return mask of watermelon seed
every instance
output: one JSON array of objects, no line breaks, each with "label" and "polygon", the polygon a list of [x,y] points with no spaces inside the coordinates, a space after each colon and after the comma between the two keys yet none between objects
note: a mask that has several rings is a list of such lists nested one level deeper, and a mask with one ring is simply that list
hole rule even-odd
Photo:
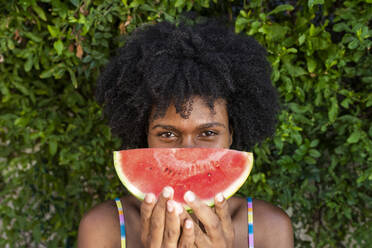
[{"label": "watermelon seed", "polygon": [[211,173],[208,173],[208,176],[211,176]]}]

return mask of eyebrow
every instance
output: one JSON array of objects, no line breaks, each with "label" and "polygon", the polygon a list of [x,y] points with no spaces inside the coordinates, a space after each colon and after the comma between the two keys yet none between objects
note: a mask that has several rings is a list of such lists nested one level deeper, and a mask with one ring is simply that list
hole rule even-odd
[{"label": "eyebrow", "polygon": [[[199,125],[197,128],[197,129],[201,129],[210,128],[215,126],[219,126],[225,128],[227,127],[223,124],[218,122],[210,122],[212,123],[207,123]],[[154,126],[153,125],[152,129],[159,128],[161,128],[174,131],[178,131],[179,130],[175,127],[171,125],[166,125],[158,124]]]}]

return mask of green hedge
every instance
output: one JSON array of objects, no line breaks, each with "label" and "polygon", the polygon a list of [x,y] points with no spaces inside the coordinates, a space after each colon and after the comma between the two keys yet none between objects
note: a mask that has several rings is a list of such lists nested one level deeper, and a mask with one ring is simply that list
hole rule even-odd
[{"label": "green hedge", "polygon": [[165,20],[173,21],[184,10],[192,10],[207,16],[227,15],[238,32],[254,36],[267,49],[273,68],[272,80],[280,92],[282,109],[276,135],[255,149],[256,162],[252,175],[239,193],[267,200],[282,207],[290,214],[295,228],[297,247],[366,247],[371,243],[372,175],[372,79],[371,34],[372,0],[351,0],[347,1],[325,0],[274,1],[160,0],[111,1],[95,0],[34,0],[4,1],[0,5],[0,195],[0,247],[75,247],[79,219],[91,206],[107,199],[111,199],[125,192],[113,170],[111,152],[119,147],[119,141],[113,137],[101,116],[101,109],[94,101],[95,81],[100,69],[115,52],[116,48],[124,44],[126,35],[143,23]]}]

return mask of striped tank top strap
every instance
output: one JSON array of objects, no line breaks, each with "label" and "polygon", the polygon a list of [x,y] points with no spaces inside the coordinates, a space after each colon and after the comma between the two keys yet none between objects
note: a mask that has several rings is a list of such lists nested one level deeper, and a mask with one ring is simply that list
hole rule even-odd
[{"label": "striped tank top strap", "polygon": [[254,243],[253,226],[253,206],[252,199],[251,197],[247,197],[248,211],[248,236],[249,248],[254,248]]},{"label": "striped tank top strap", "polygon": [[121,202],[119,198],[116,198],[115,201],[118,209],[120,224],[121,242],[121,248],[125,248],[126,246],[126,242],[125,225],[124,216],[123,212],[123,208]]}]

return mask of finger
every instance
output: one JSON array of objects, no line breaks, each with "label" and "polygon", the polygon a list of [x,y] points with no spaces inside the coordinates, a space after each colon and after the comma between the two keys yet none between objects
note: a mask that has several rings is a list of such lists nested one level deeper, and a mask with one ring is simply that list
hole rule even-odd
[{"label": "finger", "polygon": [[[199,225],[198,225],[193,221],[194,238],[196,246],[199,247],[208,247],[209,242],[208,239],[208,238],[202,230]],[[187,211],[183,211],[180,216],[180,219],[181,223],[184,223],[187,219],[192,220],[193,220],[192,218]]]},{"label": "finger", "polygon": [[[194,228],[194,224],[192,220],[192,219],[187,218],[184,222],[183,225],[183,230],[181,238],[179,243],[179,247],[182,248],[190,248],[194,247],[195,237]],[[202,245],[201,247],[203,247]]]},{"label": "finger", "polygon": [[215,211],[221,222],[222,228],[224,235],[230,246],[231,248],[234,238],[234,229],[232,223],[231,216],[229,212],[229,208],[227,200],[224,197],[222,193],[220,193],[216,195],[215,200]]},{"label": "finger", "polygon": [[221,241],[225,238],[221,235],[223,234],[222,227],[220,221],[218,217],[213,211],[210,207],[201,202],[195,195],[192,191],[187,191],[184,196],[184,198],[186,202],[193,210],[195,214],[202,223],[204,226],[207,233],[209,237],[212,241],[217,242]]},{"label": "finger", "polygon": [[165,248],[176,248],[177,246],[180,234],[180,220],[179,215],[182,211],[182,207],[179,204],[172,200],[168,200],[167,203],[167,209],[166,213],[165,222],[164,236],[163,243]]},{"label": "finger", "polygon": [[163,237],[165,221],[166,202],[168,199],[172,199],[173,195],[174,192],[172,188],[167,186],[163,190],[162,194],[160,194],[157,202],[153,210],[151,218],[150,229],[150,238],[148,246],[151,247],[160,247],[163,240]]},{"label": "finger", "polygon": [[144,200],[141,204],[141,231],[142,229],[141,236],[141,240],[144,245],[146,245],[149,234],[150,227],[150,223],[152,212],[156,202],[156,198],[154,194],[151,193],[146,195]]}]

